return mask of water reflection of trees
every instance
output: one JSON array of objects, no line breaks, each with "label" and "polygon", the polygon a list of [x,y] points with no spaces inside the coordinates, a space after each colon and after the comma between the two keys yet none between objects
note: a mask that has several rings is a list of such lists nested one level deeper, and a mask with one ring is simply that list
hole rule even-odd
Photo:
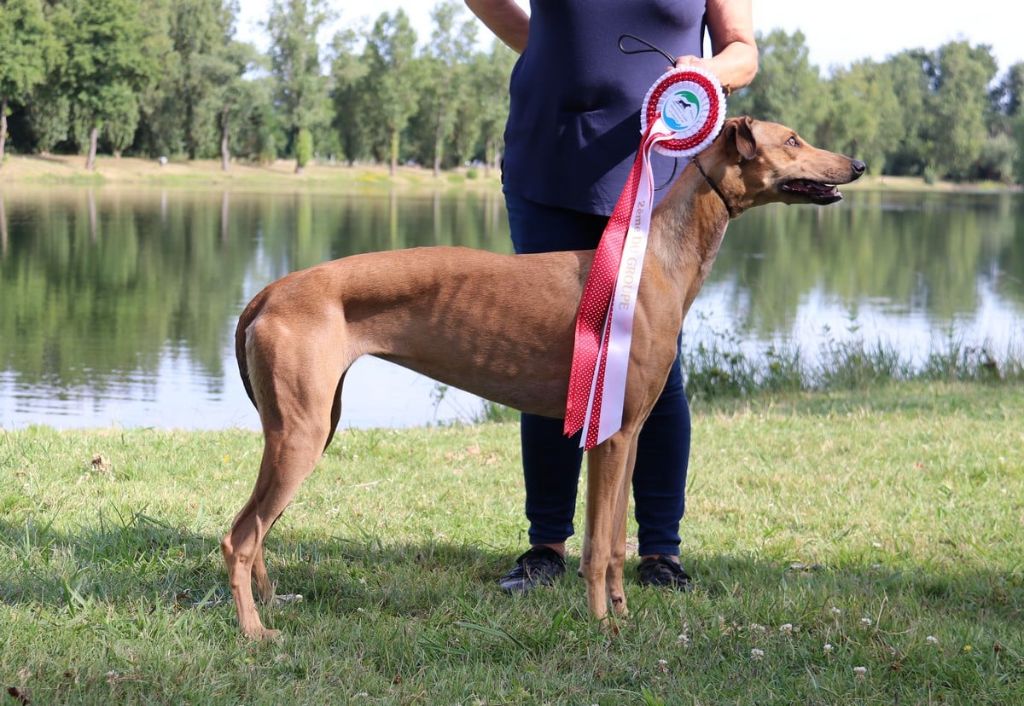
[{"label": "water reflection of trees", "polygon": [[221,229],[220,196],[161,199],[158,193],[144,196],[85,191],[5,197],[10,245],[0,265],[0,365],[15,371],[24,382],[103,387],[110,373],[127,374],[136,370],[156,370],[165,345],[179,347],[216,377],[222,368],[221,345],[225,321],[234,311],[251,248],[243,241],[230,239],[230,229]]},{"label": "water reflection of trees", "polygon": [[[381,249],[444,244],[509,251],[502,197],[498,194],[398,194],[376,191],[354,195],[143,192],[69,189],[10,193],[0,199],[0,366],[25,384],[84,385],[99,391],[111,383],[151,382],[169,347],[206,373],[213,393],[219,388],[234,319],[245,299],[264,284],[289,271],[341,256]],[[802,301],[816,289],[841,301],[853,311],[864,299],[882,299],[895,307],[927,312],[940,322],[978,308],[978,278],[986,278],[1000,297],[1024,307],[1024,221],[1021,197],[856,194],[841,206],[827,209],[773,207],[751,212],[732,224],[711,280],[732,283],[739,326],[766,335],[789,328]]]},{"label": "water reflection of trees", "polygon": [[737,282],[732,290],[736,308],[745,318],[739,325],[765,336],[789,328],[803,299],[816,290],[839,300],[855,314],[859,303],[878,298],[896,310],[924,312],[938,322],[977,311],[980,279],[988,279],[1002,296],[1020,305],[1024,300],[1024,207],[1019,197],[864,193],[855,195],[843,206],[824,209],[776,206],[753,211],[731,224],[711,280]]},{"label": "water reflection of trees", "polygon": [[99,392],[113,383],[151,383],[168,348],[205,372],[215,393],[219,387],[234,320],[249,293],[288,271],[357,252],[418,245],[452,244],[508,250],[500,194],[398,198],[383,194],[343,196],[304,193],[261,195],[232,193],[144,192],[69,189],[0,194],[0,369],[12,371],[21,384],[61,387],[87,386]]}]

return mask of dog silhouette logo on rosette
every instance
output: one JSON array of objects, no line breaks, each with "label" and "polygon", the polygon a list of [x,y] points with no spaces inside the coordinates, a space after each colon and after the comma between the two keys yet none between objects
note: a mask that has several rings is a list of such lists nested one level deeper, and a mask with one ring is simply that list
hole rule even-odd
[{"label": "dog silhouette logo on rosette", "polygon": [[696,123],[701,113],[701,102],[697,95],[688,90],[682,90],[670,95],[666,94],[661,110],[662,117],[668,127],[677,132],[686,130]]}]

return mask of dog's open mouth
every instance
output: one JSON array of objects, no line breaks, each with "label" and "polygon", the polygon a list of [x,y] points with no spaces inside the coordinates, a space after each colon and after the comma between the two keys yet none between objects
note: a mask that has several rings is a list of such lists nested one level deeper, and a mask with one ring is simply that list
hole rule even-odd
[{"label": "dog's open mouth", "polygon": [[823,205],[834,203],[844,198],[836,185],[804,179],[795,179],[783,183],[780,188],[783,191],[808,197],[813,203]]}]

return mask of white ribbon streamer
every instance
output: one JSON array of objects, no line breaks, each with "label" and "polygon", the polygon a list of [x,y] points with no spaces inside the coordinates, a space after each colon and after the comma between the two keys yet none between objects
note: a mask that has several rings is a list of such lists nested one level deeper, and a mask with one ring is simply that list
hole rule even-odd
[{"label": "white ribbon streamer", "polygon": [[[636,197],[632,210],[611,302],[605,319],[598,356],[581,437],[580,446],[584,447],[592,422],[593,408],[601,361],[606,358],[598,423],[597,444],[601,443],[621,428],[626,381],[635,311],[649,234],[654,192],[654,177],[649,154],[656,143],[673,138],[673,133],[659,117],[652,128],[652,137],[643,150],[643,159]],[[612,332],[607,336],[609,324]]]}]

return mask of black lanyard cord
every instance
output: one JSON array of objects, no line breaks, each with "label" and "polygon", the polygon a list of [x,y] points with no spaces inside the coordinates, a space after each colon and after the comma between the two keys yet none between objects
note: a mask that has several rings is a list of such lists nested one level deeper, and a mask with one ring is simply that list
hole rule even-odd
[{"label": "black lanyard cord", "polygon": [[[670,66],[675,66],[676,58],[664,50],[641,38],[631,34],[621,34],[618,40],[618,48],[624,54],[630,55],[653,52],[659,53],[668,60]],[[670,185],[675,177],[678,166],[677,160],[673,160],[673,168],[672,173],[664,183],[655,187],[655,191],[659,191]],[[643,45],[646,48],[639,48],[627,49],[624,45],[624,40],[630,39]]]},{"label": "black lanyard cord", "polygon": [[[621,52],[628,55],[652,52],[657,52],[667,59],[670,65],[674,66],[676,62],[676,58],[662,49],[643,39],[631,34],[621,34],[618,40],[618,47]],[[630,39],[645,46],[647,48],[631,49],[627,49],[623,43],[625,39]]]}]

